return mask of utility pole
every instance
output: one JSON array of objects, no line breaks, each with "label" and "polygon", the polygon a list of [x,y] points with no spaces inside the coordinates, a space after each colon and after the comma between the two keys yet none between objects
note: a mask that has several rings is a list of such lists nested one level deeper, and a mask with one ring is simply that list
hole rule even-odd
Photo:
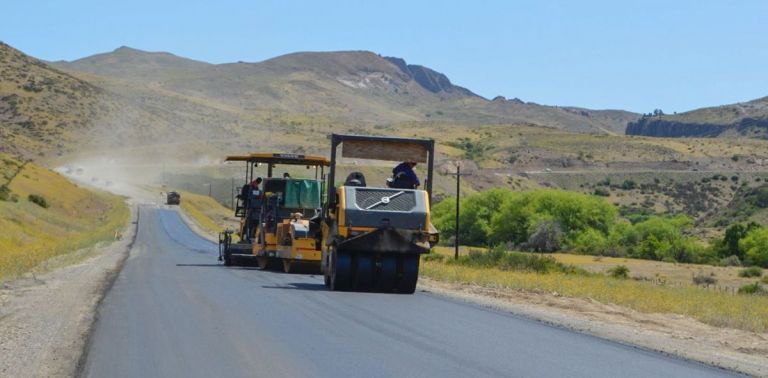
[{"label": "utility pole", "polygon": [[212,184],[210,181],[208,184],[209,188],[208,195],[210,197],[212,197]]},{"label": "utility pole", "polygon": [[459,240],[460,222],[460,184],[461,176],[467,176],[471,174],[467,173],[462,174],[460,170],[460,164],[461,163],[457,162],[456,167],[456,173],[450,173],[448,174],[456,177],[456,207],[455,222],[454,245],[455,249],[454,254],[454,259],[458,261],[460,238]]}]

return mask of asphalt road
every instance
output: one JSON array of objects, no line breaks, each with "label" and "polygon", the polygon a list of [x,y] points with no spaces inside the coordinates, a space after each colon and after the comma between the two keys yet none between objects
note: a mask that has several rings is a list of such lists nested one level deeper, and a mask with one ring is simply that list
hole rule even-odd
[{"label": "asphalt road", "polygon": [[261,271],[251,268],[227,268],[216,262],[217,246],[193,233],[174,211],[142,207],[136,243],[121,273],[102,303],[85,362],[83,375],[95,377],[249,377],[253,376],[320,377],[359,376],[363,377],[418,376],[461,377],[495,376],[578,377],[622,376],[667,377],[727,376],[728,372],[592,337],[423,292],[412,295],[328,292],[323,286],[322,277]]}]

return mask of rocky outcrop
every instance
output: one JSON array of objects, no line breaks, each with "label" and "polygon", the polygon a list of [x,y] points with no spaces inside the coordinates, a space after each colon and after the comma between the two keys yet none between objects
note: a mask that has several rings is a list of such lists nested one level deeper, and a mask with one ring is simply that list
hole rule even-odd
[{"label": "rocky outcrop", "polygon": [[404,59],[395,57],[385,57],[386,60],[395,65],[403,72],[424,88],[433,93],[456,93],[468,96],[475,96],[477,95],[465,88],[459,86],[453,85],[446,75],[423,66],[419,65],[410,65],[406,63]]},{"label": "rocky outcrop", "polygon": [[716,137],[721,136],[726,133],[734,133],[740,135],[752,136],[756,134],[763,136],[768,129],[768,119],[761,119],[745,118],[736,123],[728,124],[694,123],[669,120],[661,117],[643,117],[637,121],[628,123],[626,130],[626,135],[632,135],[658,137]]}]

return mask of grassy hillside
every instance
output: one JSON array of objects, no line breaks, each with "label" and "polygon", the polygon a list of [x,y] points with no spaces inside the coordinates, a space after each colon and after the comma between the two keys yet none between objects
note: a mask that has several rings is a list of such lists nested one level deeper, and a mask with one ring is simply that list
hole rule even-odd
[{"label": "grassy hillside", "polygon": [[[93,245],[100,241],[113,240],[117,230],[121,230],[128,221],[129,211],[122,198],[104,193],[96,192],[80,188],[58,174],[31,163],[26,164],[19,170],[22,164],[6,155],[0,155],[0,179],[8,191],[7,196],[0,198],[0,280],[12,278],[33,268],[47,259]],[[12,181],[6,182],[13,175]]]},{"label": "grassy hillside", "polygon": [[85,132],[94,118],[102,111],[99,107],[103,91],[87,82],[52,68],[0,42],[0,127],[0,151],[18,156],[37,157],[48,151],[63,153],[68,145],[76,143],[75,134]]}]

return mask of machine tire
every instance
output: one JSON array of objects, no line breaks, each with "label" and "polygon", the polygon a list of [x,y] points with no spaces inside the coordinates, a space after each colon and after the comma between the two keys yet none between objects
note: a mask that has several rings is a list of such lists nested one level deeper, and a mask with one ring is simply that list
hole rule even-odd
[{"label": "machine tire", "polygon": [[377,277],[377,290],[384,292],[392,292],[396,288],[397,278],[397,257],[392,254],[384,254],[381,258],[381,264],[378,276]]},{"label": "machine tire", "polygon": [[233,264],[231,254],[228,250],[223,252],[223,261],[225,266],[232,266]]},{"label": "machine tire", "polygon": [[400,269],[400,278],[397,285],[397,290],[399,293],[410,294],[414,294],[418,278],[420,256],[416,254],[408,254],[400,257],[401,266]]},{"label": "machine tire", "polygon": [[337,251],[334,247],[331,256],[331,266],[330,289],[333,291],[342,291],[350,289],[352,281],[352,259],[350,254]]},{"label": "machine tire", "polygon": [[355,255],[355,290],[370,290],[373,286],[375,273],[373,255],[359,253]]},{"label": "machine tire", "polygon": [[292,263],[290,260],[284,259],[283,261],[282,259],[283,271],[286,273],[291,273],[292,267]]}]

